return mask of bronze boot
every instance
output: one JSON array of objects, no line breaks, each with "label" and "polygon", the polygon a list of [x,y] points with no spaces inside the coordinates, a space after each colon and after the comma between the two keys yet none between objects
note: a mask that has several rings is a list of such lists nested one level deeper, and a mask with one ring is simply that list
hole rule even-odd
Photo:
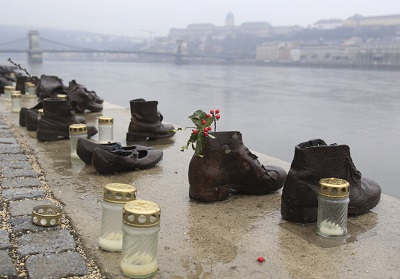
[{"label": "bronze boot", "polygon": [[136,141],[160,139],[172,137],[174,133],[171,133],[171,130],[175,128],[170,124],[165,124],[161,123],[163,119],[162,115],[157,111],[158,101],[146,101],[143,99],[136,99],[130,101],[131,116],[131,120],[129,126],[127,134],[126,141],[131,142]]},{"label": "bronze boot", "polygon": [[99,112],[103,110],[103,106],[99,103],[97,103],[94,96],[97,96],[94,91],[89,91],[84,85],[78,84],[75,80],[69,81],[68,93],[68,97],[71,102],[72,108],[74,110],[78,113],[84,113],[86,109],[92,112]]},{"label": "bronze boot", "polygon": [[294,158],[283,188],[281,202],[281,212],[283,219],[298,223],[309,223],[316,222],[317,218],[317,209],[318,205],[317,200],[319,179],[324,178],[328,178],[332,177],[344,179],[348,181],[350,185],[350,201],[348,211],[349,215],[359,215],[367,212],[379,203],[381,192],[381,188],[375,181],[362,177],[361,173],[357,170],[351,158],[349,145],[327,145],[322,139],[316,139],[301,143],[295,147],[295,151]]},{"label": "bronze boot", "polygon": [[[69,138],[69,126],[72,124],[79,124],[79,122],[71,111],[71,107],[68,102],[60,99],[46,98],[43,102],[43,109],[44,113],[38,121],[37,138],[40,141],[52,141],[64,138],[66,139]],[[99,131],[93,126],[87,126],[88,138],[94,135]]]},{"label": "bronze boot", "polygon": [[41,75],[39,82],[38,80],[37,90],[36,94],[40,100],[43,100],[47,98],[57,97],[58,94],[64,94],[65,88],[61,79],[56,76],[53,76]]},{"label": "bronze boot", "polygon": [[221,201],[227,199],[231,190],[246,194],[262,195],[274,192],[282,188],[287,173],[282,168],[275,166],[264,166],[257,160],[257,156],[253,154],[243,145],[241,132],[231,131],[228,132],[215,132],[211,134],[216,137],[214,139],[207,137],[202,153],[204,158],[194,154],[190,162],[188,175],[190,187],[189,190],[189,196],[196,200],[207,202]]},{"label": "bronze boot", "polygon": [[[28,131],[37,131],[38,125],[38,119],[39,109],[43,109],[43,101],[42,101],[38,103],[38,104],[31,108],[24,108],[26,107],[21,108],[20,113],[19,120],[20,126],[26,127]],[[81,116],[76,116],[76,118],[79,123],[86,124],[85,118]]]}]

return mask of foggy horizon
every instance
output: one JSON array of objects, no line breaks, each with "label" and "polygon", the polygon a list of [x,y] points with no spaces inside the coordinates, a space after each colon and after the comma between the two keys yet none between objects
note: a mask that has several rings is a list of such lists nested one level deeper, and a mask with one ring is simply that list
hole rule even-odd
[{"label": "foggy horizon", "polygon": [[45,28],[51,28],[63,30],[79,31],[120,36],[141,37],[146,37],[150,35],[156,37],[167,36],[170,28],[185,28],[190,24],[210,23],[219,26],[224,26],[226,16],[230,11],[234,16],[236,26],[246,22],[267,22],[274,26],[284,26],[297,25],[305,27],[312,25],[319,20],[328,19],[339,19],[344,20],[356,14],[364,16],[379,16],[400,14],[400,3],[396,0],[384,0],[367,4],[365,0],[355,0],[349,3],[344,0],[327,0],[323,2],[314,0],[305,0],[299,3],[288,0],[282,0],[278,3],[273,4],[258,0],[252,0],[244,2],[235,2],[224,0],[211,2],[207,1],[192,3],[182,0],[171,0],[167,2],[157,3],[153,2],[137,3],[127,0],[121,0],[113,4],[91,0],[81,1],[76,0],[57,2],[46,0],[36,0],[34,6],[27,7],[25,1],[18,0],[7,3],[7,10],[1,8],[0,15],[0,25],[11,25],[36,29]]}]

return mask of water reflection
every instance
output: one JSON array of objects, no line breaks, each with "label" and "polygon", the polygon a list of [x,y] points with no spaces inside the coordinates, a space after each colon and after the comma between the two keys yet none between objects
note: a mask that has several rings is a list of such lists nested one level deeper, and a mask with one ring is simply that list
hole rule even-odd
[{"label": "water reflection", "polygon": [[348,236],[341,238],[328,238],[320,236],[315,233],[316,227],[316,223],[310,224],[296,224],[284,221],[279,224],[279,226],[304,239],[310,244],[325,248],[333,247],[353,242],[362,239],[371,237],[377,235],[372,229],[376,226],[377,222],[377,215],[371,212],[367,214],[369,214],[368,223],[364,224],[364,228],[354,222],[354,218],[348,220]]},{"label": "water reflection", "polygon": [[[376,236],[374,229],[378,221],[378,217],[374,212],[370,212],[358,218],[364,220],[361,222],[356,218],[349,218],[348,223],[348,236],[341,238],[325,238],[315,234],[316,224],[298,224],[292,223],[282,220],[279,224],[280,229],[279,238],[280,243],[279,248],[279,252],[283,257],[283,261],[290,275],[295,278],[314,278],[315,274],[318,274],[318,278],[322,278],[346,271],[347,265],[358,251],[355,245],[349,245],[352,243],[359,240]],[[306,245],[300,241],[292,241],[292,239],[297,237],[301,238],[311,245]],[[331,249],[337,246],[343,246],[343,249]],[[328,258],[326,253],[330,253]],[[309,268],[310,263],[313,267]]]}]

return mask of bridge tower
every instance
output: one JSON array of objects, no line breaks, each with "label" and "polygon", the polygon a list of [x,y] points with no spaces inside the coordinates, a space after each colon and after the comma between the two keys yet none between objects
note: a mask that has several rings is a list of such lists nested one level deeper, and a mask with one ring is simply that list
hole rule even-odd
[{"label": "bridge tower", "polygon": [[40,41],[39,32],[37,31],[29,31],[28,34],[29,40],[28,59],[28,63],[31,64],[40,64],[43,62],[42,57],[42,51],[40,45]]},{"label": "bridge tower", "polygon": [[188,64],[188,61],[186,57],[184,56],[187,56],[188,52],[187,42],[186,42],[182,40],[178,40],[176,41],[177,45],[177,49],[175,55],[175,59],[174,63],[178,65],[183,64]]}]

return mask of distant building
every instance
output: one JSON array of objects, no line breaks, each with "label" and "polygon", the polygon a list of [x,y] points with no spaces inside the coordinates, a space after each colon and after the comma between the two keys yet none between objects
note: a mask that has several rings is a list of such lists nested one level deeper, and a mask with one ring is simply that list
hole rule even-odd
[{"label": "distant building", "polygon": [[258,45],[256,49],[256,61],[267,63],[298,63],[328,65],[381,65],[400,66],[400,41],[394,40],[372,40],[364,42],[363,40],[350,39],[338,44],[313,44],[290,42],[268,42]]},{"label": "distant building", "polygon": [[270,36],[272,27],[270,23],[266,22],[245,22],[238,26],[237,31],[238,32],[246,34],[250,34],[254,35],[258,37],[266,37]]},{"label": "distant building", "polygon": [[235,24],[234,15],[230,12],[229,12],[226,17],[225,24],[226,27],[231,27],[235,26]]},{"label": "distant building", "polygon": [[294,26],[275,26],[271,27],[271,31],[272,35],[287,35],[292,34],[296,32],[298,32],[304,29],[303,27],[296,25]]},{"label": "distant building", "polygon": [[291,42],[267,42],[260,45],[256,47],[256,61],[265,62],[277,62],[281,63],[299,61],[300,57],[299,51],[300,45],[299,43]]},{"label": "distant building", "polygon": [[249,34],[257,37],[264,38],[270,37],[273,34],[289,34],[302,28],[298,26],[283,26],[274,28],[270,23],[262,21],[260,22],[245,22],[239,25],[235,24],[234,15],[230,11],[226,16],[224,26],[216,26],[209,23],[189,24],[187,28],[171,28],[168,37],[171,40],[197,40],[210,35],[212,38],[221,40],[228,36],[235,38],[239,34]]},{"label": "distant building", "polygon": [[351,27],[363,27],[384,26],[400,26],[400,15],[393,15],[377,16],[363,17],[362,15],[356,14],[343,22],[344,26]]},{"label": "distant building", "polygon": [[339,19],[322,19],[313,24],[313,28],[321,30],[328,30],[335,29],[335,28],[343,26],[343,21]]}]

